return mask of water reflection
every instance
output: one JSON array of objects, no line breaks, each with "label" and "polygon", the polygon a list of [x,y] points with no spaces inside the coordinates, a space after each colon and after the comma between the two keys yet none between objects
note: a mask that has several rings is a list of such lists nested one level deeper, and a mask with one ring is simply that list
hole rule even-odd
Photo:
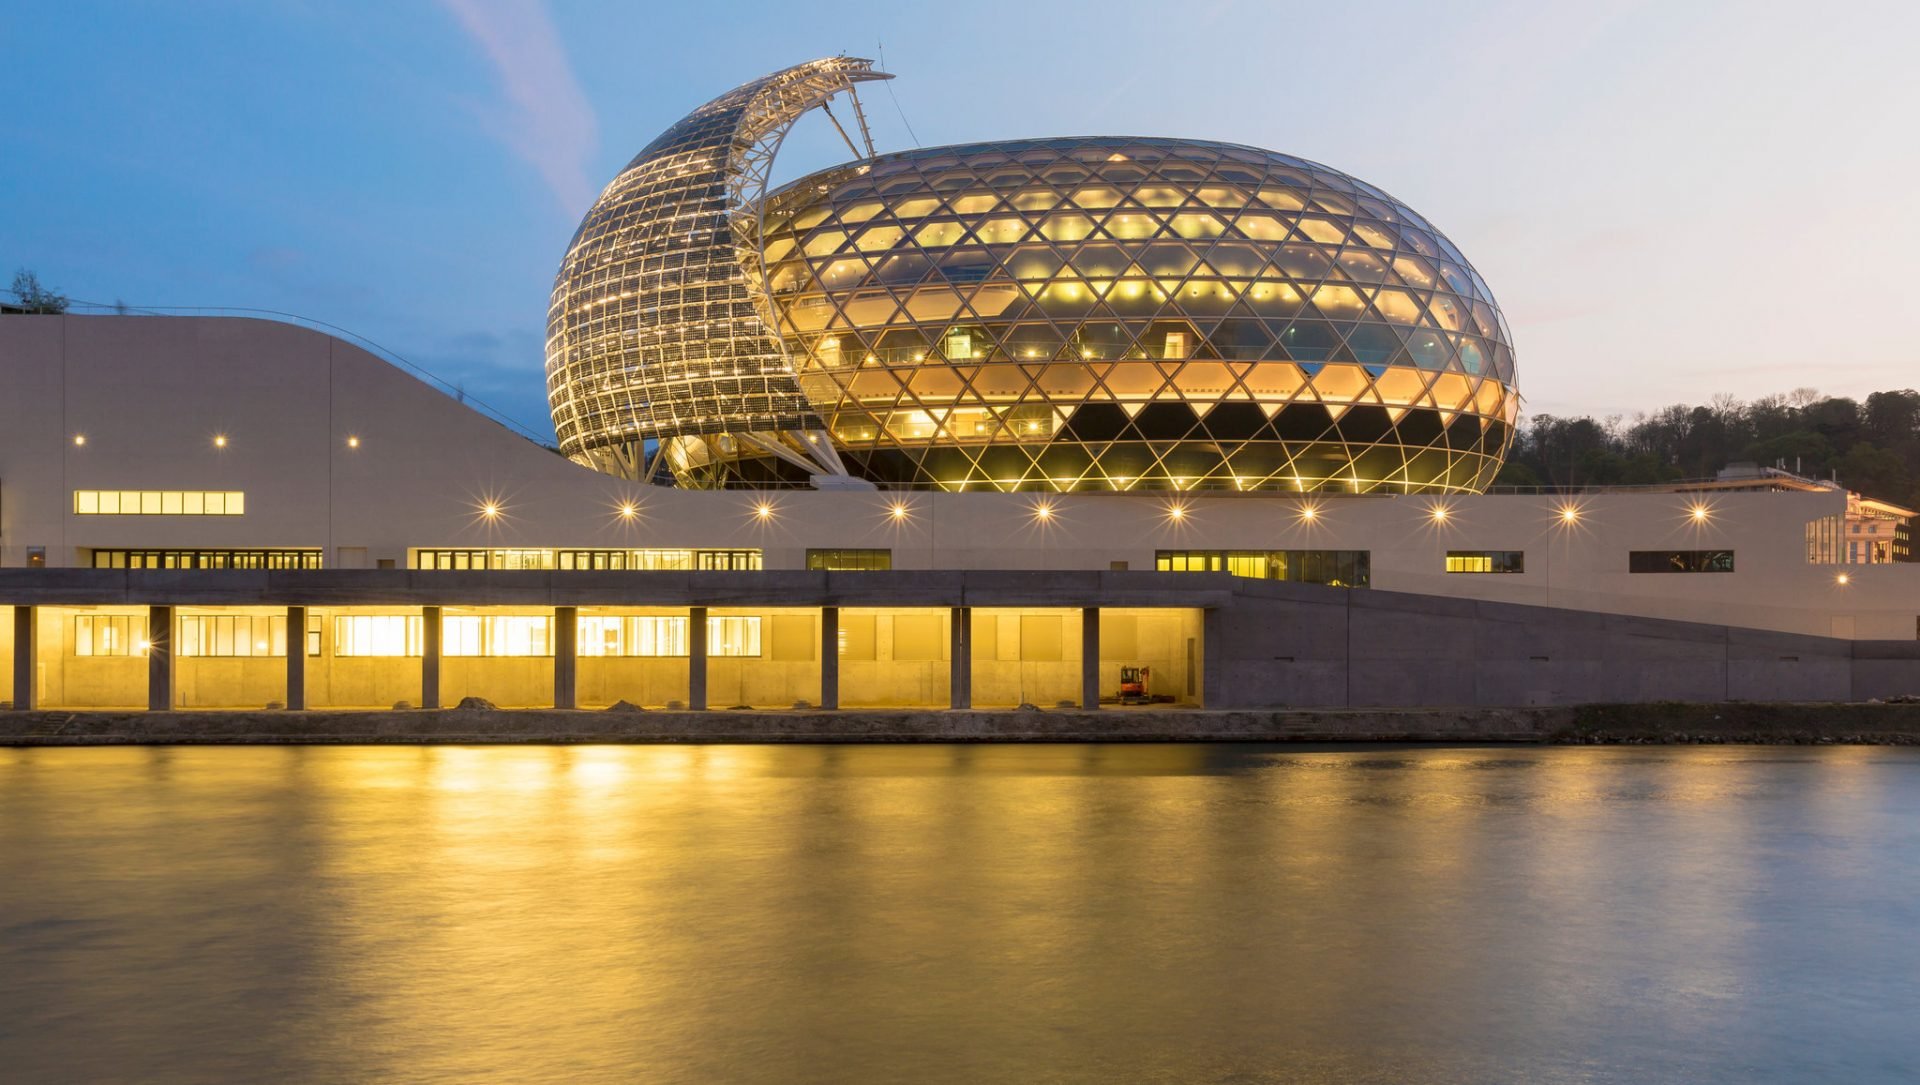
[{"label": "water reflection", "polygon": [[630,1081],[1487,1082],[1910,1080],[1920,1073],[1909,1017],[1920,991],[1920,756],[1893,750],[1331,750],[1206,746],[687,747],[0,750],[0,1063],[5,1081]]}]

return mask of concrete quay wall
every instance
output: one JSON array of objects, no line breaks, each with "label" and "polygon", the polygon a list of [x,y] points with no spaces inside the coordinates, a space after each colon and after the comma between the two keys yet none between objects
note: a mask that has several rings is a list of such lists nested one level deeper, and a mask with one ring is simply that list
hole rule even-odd
[{"label": "concrete quay wall", "polygon": [[1831,743],[1920,744],[1920,703],[1866,704],[1749,703],[1552,706],[1524,708],[1427,708],[1306,711],[1218,711],[1171,709],[1004,711],[823,711],[737,712],[502,710],[0,713],[0,747],[139,745],[854,743],[1053,742],[1157,742],[1178,741],[1312,743],[1385,742],[1491,743]]}]

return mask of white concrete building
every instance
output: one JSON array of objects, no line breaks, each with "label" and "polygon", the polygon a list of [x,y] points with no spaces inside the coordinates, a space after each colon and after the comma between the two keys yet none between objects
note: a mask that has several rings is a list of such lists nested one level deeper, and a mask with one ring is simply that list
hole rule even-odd
[{"label": "white concrete building", "polygon": [[[1830,545],[1849,513],[1845,492],[1364,495],[1257,493],[953,493],[916,490],[685,490],[635,483],[587,469],[517,435],[359,348],[305,328],[250,319],[16,315],[0,318],[0,604],[19,608],[0,634],[0,652],[14,659],[0,698],[47,704],[257,706],[273,700],[359,707],[474,693],[504,704],[605,703],[1045,704],[1113,695],[1121,666],[1152,667],[1153,691],[1190,704],[1367,703],[1368,691],[1285,693],[1248,661],[1305,658],[1259,647],[1300,615],[1332,607],[1394,613],[1401,593],[1460,603],[1403,609],[1483,626],[1502,604],[1513,621],[1554,623],[1657,619],[1740,630],[1796,635],[1776,656],[1861,658],[1846,642],[1913,645],[1920,630],[1920,564],[1847,564]],[[1611,688],[1596,678],[1392,696],[1404,702],[1636,699],[1672,692],[1622,676]],[[1652,622],[1644,635],[1695,643],[1699,633]],[[1341,650],[1351,668],[1392,633]],[[1809,691],[1844,698],[1858,683]],[[1251,578],[1299,581],[1256,591]],[[1436,660],[1462,645],[1431,643]]]}]

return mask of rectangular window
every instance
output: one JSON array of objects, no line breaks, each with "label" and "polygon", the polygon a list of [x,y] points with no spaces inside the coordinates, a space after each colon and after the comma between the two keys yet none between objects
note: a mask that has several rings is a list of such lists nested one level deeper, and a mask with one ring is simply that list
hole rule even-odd
[{"label": "rectangular window", "polygon": [[1841,517],[1834,515],[1809,521],[1806,525],[1807,560],[1809,564],[1834,564],[1840,562],[1840,535],[1842,530]]},{"label": "rectangular window", "polygon": [[1260,579],[1270,579],[1344,587],[1367,587],[1370,583],[1370,551],[1292,550],[1268,551],[1162,551],[1156,551],[1156,570],[1177,572],[1226,571],[1234,575]]},{"label": "rectangular window", "polygon": [[348,615],[335,617],[334,655],[341,657],[388,657],[419,656],[423,654],[423,625],[421,616],[381,615]]},{"label": "rectangular window", "polygon": [[590,616],[579,618],[577,650],[581,656],[610,657],[684,657],[688,655],[687,633],[688,619],[683,616],[654,616],[608,617]]},{"label": "rectangular window", "polygon": [[1730,573],[1734,571],[1734,552],[1730,550],[1687,550],[1683,551],[1631,551],[1629,557],[1629,573]]},{"label": "rectangular window", "polygon": [[73,509],[76,515],[215,515],[238,516],[244,514],[244,494],[240,492],[218,491],[103,491],[75,490]]},{"label": "rectangular window", "polygon": [[449,657],[534,657],[551,655],[551,618],[540,615],[500,615],[478,616],[446,616],[442,620],[442,654]]},{"label": "rectangular window", "polygon": [[761,653],[761,619],[756,616],[729,616],[708,618],[708,656],[758,657]]},{"label": "rectangular window", "polygon": [[806,569],[816,571],[882,571],[891,569],[891,549],[809,549],[806,553]]},{"label": "rectangular window", "polygon": [[254,550],[121,550],[97,549],[91,552],[92,568],[171,569],[318,569],[322,567],[322,551],[290,549]]},{"label": "rectangular window", "polygon": [[82,657],[124,657],[144,653],[146,646],[146,622],[144,617],[124,615],[80,615],[75,617],[74,655]]},{"label": "rectangular window", "polygon": [[1524,551],[1447,551],[1444,570],[1448,573],[1473,573],[1518,574],[1524,573]]},{"label": "rectangular window", "polygon": [[182,657],[202,657],[217,658],[271,656],[284,657],[287,653],[285,616],[260,615],[185,615],[180,618],[178,655]]}]

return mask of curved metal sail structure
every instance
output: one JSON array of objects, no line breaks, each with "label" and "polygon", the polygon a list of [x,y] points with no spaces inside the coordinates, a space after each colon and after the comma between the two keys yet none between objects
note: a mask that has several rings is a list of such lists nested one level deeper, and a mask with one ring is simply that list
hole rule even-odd
[{"label": "curved metal sail structure", "polygon": [[[555,427],[563,454],[604,472],[642,481],[654,477],[661,456],[682,486],[718,486],[743,449],[780,458],[812,474],[846,475],[800,388],[776,325],[762,257],[763,201],[773,160],[796,120],[861,82],[890,78],[862,58],[835,57],[801,64],[742,85],[696,109],[643,149],[603,192],[570,242],[550,299],[546,375]],[[867,158],[874,153],[855,99]]]}]

